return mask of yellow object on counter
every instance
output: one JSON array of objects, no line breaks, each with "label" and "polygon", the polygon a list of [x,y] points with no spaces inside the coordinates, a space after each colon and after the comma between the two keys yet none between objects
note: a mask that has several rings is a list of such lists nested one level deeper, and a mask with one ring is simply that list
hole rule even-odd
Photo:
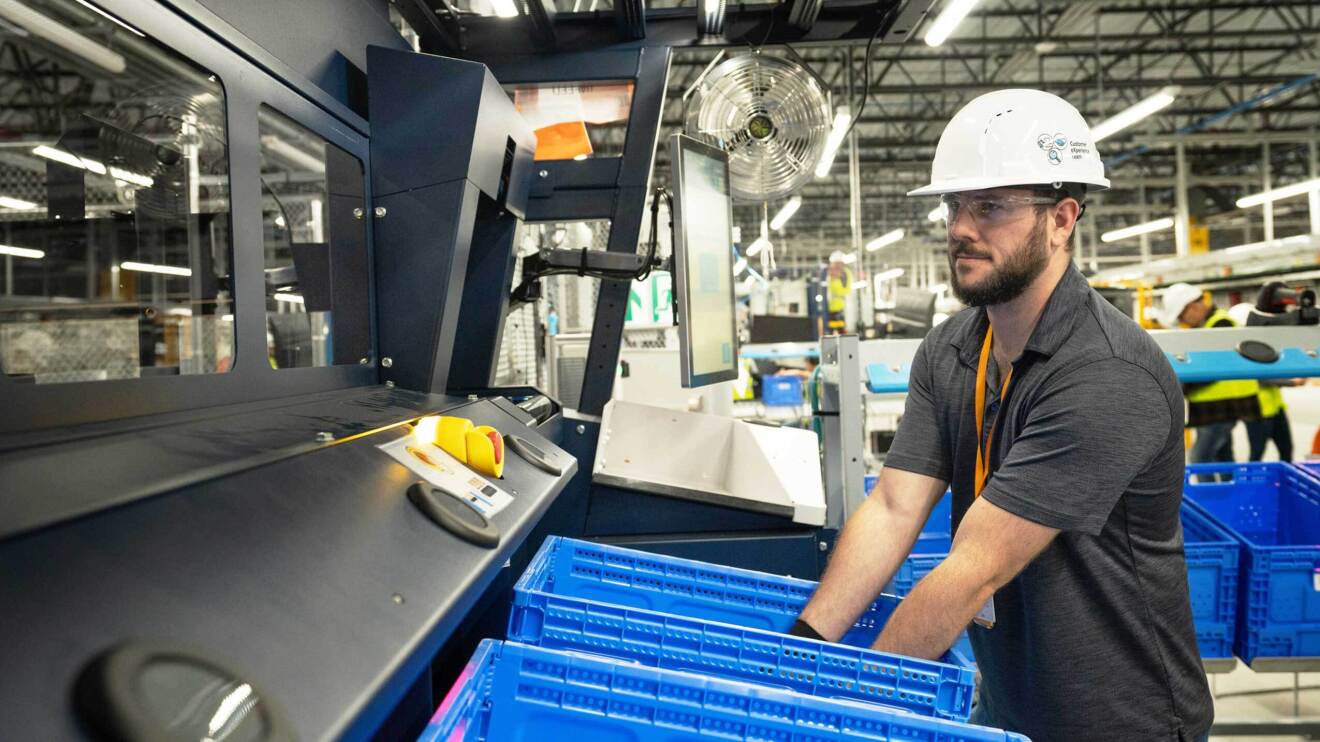
[{"label": "yellow object on counter", "polygon": [[472,422],[466,418],[447,416],[442,416],[438,418],[435,442],[436,445],[463,463],[468,463],[467,437],[474,427]]},{"label": "yellow object on counter", "polygon": [[468,459],[466,463],[472,468],[480,473],[497,478],[502,478],[504,463],[504,443],[502,435],[492,426],[477,426],[466,434]]}]

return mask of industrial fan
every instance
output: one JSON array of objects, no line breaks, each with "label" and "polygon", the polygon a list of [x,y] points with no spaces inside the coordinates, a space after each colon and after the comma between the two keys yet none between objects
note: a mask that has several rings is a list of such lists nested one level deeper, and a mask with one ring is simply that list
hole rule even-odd
[{"label": "industrial fan", "polygon": [[768,201],[787,195],[808,181],[823,153],[833,118],[827,87],[805,64],[757,52],[727,58],[706,72],[685,95],[685,133],[728,151],[732,196],[741,201]]}]

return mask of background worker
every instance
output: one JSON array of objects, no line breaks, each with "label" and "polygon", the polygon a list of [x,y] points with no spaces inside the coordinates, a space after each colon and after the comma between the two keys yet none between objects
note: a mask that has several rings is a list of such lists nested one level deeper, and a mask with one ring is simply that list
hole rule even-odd
[{"label": "background worker", "polygon": [[[1261,380],[1258,401],[1260,409],[1260,420],[1245,422],[1249,446],[1248,461],[1262,461],[1269,442],[1274,442],[1280,461],[1291,461],[1293,457],[1293,443],[1290,423],[1281,387],[1302,385],[1306,382],[1301,379],[1279,380]],[[1245,326],[1253,307],[1248,301],[1235,305],[1227,312],[1237,326]]]},{"label": "background worker", "polygon": [[954,294],[970,307],[931,330],[913,360],[905,412],[876,487],[847,522],[822,581],[793,630],[836,641],[875,598],[906,557],[930,511],[951,483],[955,532],[950,555],[914,587],[889,620],[874,646],[883,651],[928,658],[941,656],[967,627],[982,679],[972,721],[1025,734],[1037,742],[1107,739],[1180,742],[1207,736],[1213,711],[1192,623],[1179,514],[1183,480],[1183,402],[1174,372],[1151,336],[1097,294],[1073,264],[1072,237],[1086,191],[1109,187],[1086,124],[1076,109],[1058,97],[1038,91],[1004,90],[978,97],[956,114],[937,144],[931,184],[909,195],[939,194],[947,207],[948,253]]},{"label": "background worker", "polygon": [[[1256,380],[1223,380],[1209,383],[1184,385],[1184,395],[1187,401],[1187,426],[1195,429],[1195,438],[1189,457],[1190,463],[1231,462],[1235,460],[1232,444],[1232,430],[1238,421],[1258,421],[1261,417],[1259,396],[1260,386]],[[1176,328],[1180,325],[1192,328],[1223,328],[1237,326],[1227,312],[1206,301],[1202,290],[1186,283],[1175,283],[1167,289],[1162,299],[1163,325]]]},{"label": "background worker", "polygon": [[852,291],[853,281],[853,274],[844,262],[845,256],[842,252],[836,251],[831,254],[827,274],[827,305],[828,315],[827,332],[842,333],[846,328],[846,312],[847,302]]}]

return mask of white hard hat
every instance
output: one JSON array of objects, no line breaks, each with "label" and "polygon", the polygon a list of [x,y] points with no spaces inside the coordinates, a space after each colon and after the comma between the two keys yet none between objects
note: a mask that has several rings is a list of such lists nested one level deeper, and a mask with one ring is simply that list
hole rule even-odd
[{"label": "white hard hat", "polygon": [[1161,323],[1170,328],[1176,328],[1179,317],[1187,306],[1194,302],[1202,299],[1203,293],[1201,289],[1186,283],[1175,283],[1165,290],[1162,300]]},{"label": "white hard hat", "polygon": [[1244,327],[1248,324],[1248,320],[1254,307],[1253,303],[1247,302],[1241,302],[1228,309],[1227,313],[1234,323],[1240,327]]},{"label": "white hard hat", "polygon": [[930,185],[908,192],[909,196],[932,195],[1010,186],[1027,186],[1072,183],[1084,184],[1088,190],[1104,190],[1110,186],[1087,124],[1076,108],[1058,96],[1038,90],[1006,89],[981,95],[962,108],[944,129],[936,149]]},{"label": "white hard hat", "polygon": [[835,251],[830,254],[829,259],[830,263],[840,262],[844,262],[846,255],[841,251]]}]

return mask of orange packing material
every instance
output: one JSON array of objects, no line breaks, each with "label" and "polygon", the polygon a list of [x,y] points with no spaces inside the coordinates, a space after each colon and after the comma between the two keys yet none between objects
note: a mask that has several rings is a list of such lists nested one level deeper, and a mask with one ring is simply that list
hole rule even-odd
[{"label": "orange packing material", "polygon": [[593,152],[588,136],[585,121],[571,121],[558,123],[535,130],[537,138],[537,146],[534,159],[538,161],[571,159],[580,155],[587,156]]}]

